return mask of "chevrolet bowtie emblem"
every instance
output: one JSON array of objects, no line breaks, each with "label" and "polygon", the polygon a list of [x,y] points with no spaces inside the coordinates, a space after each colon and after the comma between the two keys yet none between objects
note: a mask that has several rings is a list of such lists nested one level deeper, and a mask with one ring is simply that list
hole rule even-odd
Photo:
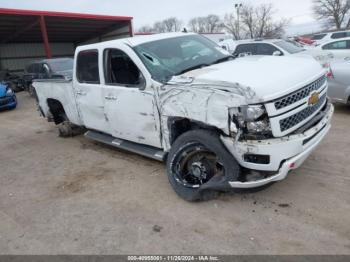
[{"label": "chevrolet bowtie emblem", "polygon": [[319,99],[319,94],[320,93],[316,92],[314,93],[309,97],[308,101],[308,105],[312,106],[318,103]]}]

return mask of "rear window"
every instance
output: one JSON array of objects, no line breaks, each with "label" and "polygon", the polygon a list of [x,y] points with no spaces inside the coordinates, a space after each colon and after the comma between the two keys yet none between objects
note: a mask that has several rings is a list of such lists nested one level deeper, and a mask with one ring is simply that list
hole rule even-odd
[{"label": "rear window", "polygon": [[275,42],[274,44],[288,52],[288,53],[293,54],[301,52],[305,50],[305,49],[298,46],[293,43],[285,41],[277,41],[279,42]]},{"label": "rear window", "polygon": [[99,72],[98,61],[98,51],[96,50],[85,50],[87,51],[83,51],[78,54],[77,63],[77,78],[80,83],[99,84],[100,82]]},{"label": "rear window", "polygon": [[327,34],[320,34],[312,36],[312,38],[310,39],[315,40],[320,40],[324,38]]}]

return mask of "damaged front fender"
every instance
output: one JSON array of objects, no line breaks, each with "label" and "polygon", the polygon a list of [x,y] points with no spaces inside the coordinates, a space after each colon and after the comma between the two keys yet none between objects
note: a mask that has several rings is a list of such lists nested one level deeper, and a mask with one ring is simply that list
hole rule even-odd
[{"label": "damaged front fender", "polygon": [[173,78],[168,84],[157,87],[158,105],[158,109],[160,114],[163,137],[163,145],[165,150],[168,151],[171,145],[170,132],[168,125],[168,119],[171,117],[183,118],[199,122],[217,128],[227,135],[231,135],[231,131],[238,131],[231,124],[231,118],[228,110],[233,107],[238,107],[256,101],[256,96],[252,89],[238,84],[234,84],[220,81],[197,81],[192,78],[185,78],[183,77],[178,80]]}]

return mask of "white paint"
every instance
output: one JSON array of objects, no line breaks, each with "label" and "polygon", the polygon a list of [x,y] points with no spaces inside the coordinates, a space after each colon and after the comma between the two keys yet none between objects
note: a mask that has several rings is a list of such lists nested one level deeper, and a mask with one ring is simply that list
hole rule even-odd
[{"label": "white paint", "polygon": [[[239,141],[238,137],[241,129],[230,124],[230,113],[238,114],[240,106],[257,103],[262,103],[267,107],[270,101],[291,93],[311,83],[324,74],[325,70],[314,60],[303,57],[275,57],[271,56],[263,57],[246,57],[189,72],[181,76],[174,77],[165,85],[154,81],[146,68],[130,46],[189,34],[173,33],[118,40],[78,47],[75,54],[83,50],[97,49],[99,53],[100,84],[79,84],[74,73],[73,82],[42,81],[34,83],[39,99],[39,104],[46,115],[50,114],[46,101],[50,97],[61,102],[69,118],[73,123],[106,133],[116,137],[116,141],[123,139],[160,148],[165,151],[169,151],[171,147],[170,140],[169,120],[174,118],[187,119],[220,129],[225,135],[221,138],[224,144],[241,165],[255,170],[276,171],[282,159],[300,156],[297,160],[301,163],[329,130],[332,109],[317,127],[311,129],[300,135],[282,137],[258,142],[250,141]],[[138,67],[144,78],[144,85],[140,87],[129,87],[105,84],[102,53],[109,48],[117,48],[125,52]],[[245,152],[263,153],[270,155],[272,160],[270,165],[253,165],[244,162],[242,157]],[[322,127],[327,126],[309,145],[304,147],[300,145],[305,138],[311,137]],[[283,168],[280,178],[286,176]],[[236,138],[234,133],[230,136],[232,131],[237,131]],[[297,112],[303,109],[296,109],[292,112]],[[285,118],[289,113],[283,112]]]}]

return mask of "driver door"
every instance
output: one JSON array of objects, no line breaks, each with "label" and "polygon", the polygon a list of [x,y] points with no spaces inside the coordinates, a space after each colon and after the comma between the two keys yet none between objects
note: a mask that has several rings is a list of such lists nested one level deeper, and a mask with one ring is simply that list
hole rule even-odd
[{"label": "driver door", "polygon": [[[122,45],[118,49],[114,47],[105,49],[103,54],[104,66],[104,72],[105,82],[103,88],[105,103],[105,114],[109,123],[112,136],[141,144],[149,145],[154,147],[161,148],[160,127],[159,118],[153,89],[147,86],[146,80],[139,68],[134,61],[138,59],[139,63],[141,63],[137,56],[130,51],[128,56],[128,49]],[[133,54],[133,59],[130,58]]]}]

